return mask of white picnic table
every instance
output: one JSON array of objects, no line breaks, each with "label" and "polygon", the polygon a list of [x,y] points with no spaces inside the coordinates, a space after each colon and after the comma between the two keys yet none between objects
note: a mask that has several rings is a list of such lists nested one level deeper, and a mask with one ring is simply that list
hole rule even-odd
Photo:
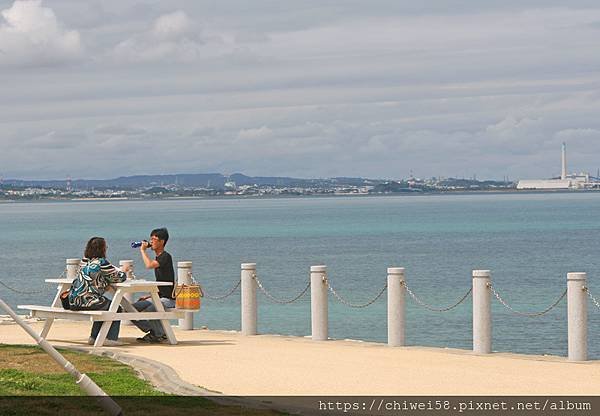
[{"label": "white picnic table", "polygon": [[[103,323],[95,342],[94,346],[99,347],[103,345],[112,322],[126,320],[160,320],[169,343],[173,345],[178,343],[173,331],[169,320],[183,317],[184,311],[178,311],[173,309],[165,310],[160,300],[158,286],[173,286],[170,282],[149,281],[138,279],[129,279],[123,282],[111,284],[114,292],[108,311],[73,311],[63,309],[60,299],[60,294],[70,288],[73,280],[64,278],[45,279],[45,282],[58,284],[57,292],[51,306],[27,305],[18,305],[18,309],[30,309],[32,317],[47,318],[40,336],[45,339],[55,319],[88,320],[92,322],[99,321]],[[125,297],[126,294],[141,293],[150,293],[150,300],[156,308],[156,312],[138,312]],[[124,311],[117,312],[120,305]]]}]

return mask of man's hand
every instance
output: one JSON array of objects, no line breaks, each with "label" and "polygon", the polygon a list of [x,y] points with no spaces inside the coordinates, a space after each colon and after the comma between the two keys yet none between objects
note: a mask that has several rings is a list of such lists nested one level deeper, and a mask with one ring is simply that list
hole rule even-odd
[{"label": "man's hand", "polygon": [[137,300],[140,301],[146,300],[150,299],[151,296],[144,296],[142,297],[141,297]]},{"label": "man's hand", "polygon": [[160,265],[158,261],[150,259],[150,258],[147,253],[146,250],[151,247],[149,242],[147,241],[143,241],[141,246],[140,247],[140,253],[145,266],[148,269],[155,269],[159,267],[160,267]]}]

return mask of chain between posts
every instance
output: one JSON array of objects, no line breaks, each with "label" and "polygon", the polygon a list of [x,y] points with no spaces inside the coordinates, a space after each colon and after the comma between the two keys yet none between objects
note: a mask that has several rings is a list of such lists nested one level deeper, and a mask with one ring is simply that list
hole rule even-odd
[{"label": "chain between posts", "polygon": [[37,294],[41,293],[46,292],[45,290],[31,291],[24,291],[16,289],[6,284],[0,280],[0,285],[4,287],[9,290],[19,294]]},{"label": "chain between posts", "polygon": [[354,308],[364,308],[369,306],[379,299],[384,292],[387,288],[387,280],[384,285],[384,286],[380,292],[371,300],[366,303],[362,304],[355,304],[348,301],[340,296],[333,288],[330,284],[326,276],[325,275],[324,280],[327,285],[329,290],[334,296],[336,298],[343,304],[349,307]]},{"label": "chain between posts", "polygon": [[289,300],[282,300],[278,299],[273,296],[265,289],[255,273],[251,276],[256,280],[257,285],[264,294],[268,298],[274,302],[280,304],[290,304],[296,301],[302,297],[307,291],[310,287],[310,280],[305,288],[301,291],[299,295]]},{"label": "chain between posts", "polygon": [[459,301],[452,305],[448,307],[444,308],[435,308],[427,304],[419,299],[410,289],[407,285],[405,281],[402,281],[401,283],[409,294],[414,300],[418,304],[423,307],[431,311],[438,312],[446,312],[451,310],[455,308],[463,302],[472,292],[472,287],[466,293]]},{"label": "chain between posts", "polygon": [[[4,287],[9,290],[19,294],[27,294],[25,295],[31,294],[35,294],[44,293],[47,291],[45,290],[29,291],[25,291],[13,288],[0,280],[0,285]],[[59,279],[65,278],[67,271],[66,267],[61,274],[58,278]]]},{"label": "chain between posts", "polygon": [[584,289],[587,293],[589,297],[590,297],[592,301],[599,310],[600,308],[600,304],[595,298],[590,291],[588,287],[584,287]]},{"label": "chain between posts", "polygon": [[491,283],[488,283],[488,286],[499,302],[512,312],[517,315],[529,317],[539,317],[546,314],[559,304],[561,300],[565,297],[567,293],[566,288],[560,296],[557,301],[556,301],[550,306],[544,310],[540,312],[534,313],[526,313],[517,311],[509,305],[502,298],[499,294],[495,289]]},{"label": "chain between posts", "polygon": [[[233,294],[240,285],[241,283],[241,278],[234,286],[231,290],[228,291],[225,295],[219,296],[212,296],[207,293],[205,289],[201,285],[201,292],[203,295],[205,297],[212,300],[222,300],[228,297]],[[190,272],[191,279],[192,278],[193,280],[193,277]]]}]

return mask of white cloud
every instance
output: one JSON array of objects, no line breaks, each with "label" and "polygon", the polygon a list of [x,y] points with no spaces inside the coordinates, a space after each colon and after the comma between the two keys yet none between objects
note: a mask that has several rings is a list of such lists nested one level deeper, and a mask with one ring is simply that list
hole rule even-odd
[{"label": "white cloud", "polygon": [[113,124],[109,125],[102,125],[97,127],[93,132],[98,135],[117,136],[137,136],[146,134],[147,132],[145,129],[137,127],[124,125]]},{"label": "white cloud", "polygon": [[80,58],[83,52],[83,46],[78,32],[64,28],[57,18],[52,9],[42,6],[42,0],[16,0],[10,8],[2,10],[1,14],[3,19],[0,23],[0,64],[9,65],[40,65],[57,64],[74,60]]},{"label": "white cloud", "polygon": [[156,19],[151,32],[160,40],[177,40],[189,35],[192,34],[193,25],[187,14],[180,10],[175,12],[163,15]]},{"label": "white cloud", "polygon": [[[42,13],[33,21],[57,23],[41,30],[35,25],[0,17],[2,44],[8,43],[7,27],[22,27],[19,45],[31,43],[32,33],[67,32],[56,18],[79,30],[86,44],[86,55],[95,57],[83,66],[70,66],[54,71],[43,68],[4,70],[0,93],[1,167],[5,175],[51,176],[53,171],[39,167],[46,162],[58,169],[68,165],[71,175],[105,177],[117,174],[149,173],[139,160],[152,159],[159,153],[162,171],[237,171],[257,175],[405,177],[412,168],[415,175],[455,175],[547,177],[556,173],[560,141],[567,141],[570,163],[578,169],[596,169],[600,126],[600,45],[597,40],[600,9],[589,0],[576,1],[585,10],[553,0],[540,7],[538,0],[494,2],[463,0],[451,6],[380,0],[369,3],[341,0],[313,0],[286,2],[232,0],[214,5],[212,1],[142,2],[135,0],[102,0],[100,8],[69,0],[53,0],[49,18]],[[79,151],[100,148],[106,170],[89,173],[84,163],[75,168],[72,161]],[[59,139],[68,146],[63,152],[48,152]],[[13,0],[0,0],[0,9],[9,7]],[[39,11],[44,9],[39,2],[25,2]],[[13,56],[22,48],[13,46]]]},{"label": "white cloud", "polygon": [[561,140],[591,140],[598,141],[600,138],[600,130],[591,128],[576,128],[574,129],[565,129],[560,131],[556,133],[556,137]]},{"label": "white cloud", "polygon": [[149,29],[133,35],[116,45],[113,52],[114,57],[119,61],[132,62],[151,62],[155,61],[170,62],[188,62],[195,61],[201,58],[221,56],[230,53],[233,49],[233,36],[225,36],[205,32],[199,23],[192,20],[184,11],[179,10],[174,12],[161,15],[154,21]]},{"label": "white cloud", "polygon": [[243,140],[251,140],[267,138],[271,137],[273,133],[271,129],[265,126],[261,126],[263,127],[257,128],[244,129],[238,132],[238,139]]}]

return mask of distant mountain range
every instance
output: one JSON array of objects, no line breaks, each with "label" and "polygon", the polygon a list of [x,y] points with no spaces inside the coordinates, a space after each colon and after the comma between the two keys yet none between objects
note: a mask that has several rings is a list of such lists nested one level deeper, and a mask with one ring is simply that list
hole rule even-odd
[{"label": "distant mountain range", "polygon": [[[323,185],[327,186],[336,185],[352,185],[356,186],[367,185],[376,185],[386,180],[374,180],[362,178],[353,178],[345,177],[321,179],[305,179],[286,177],[252,177],[237,173],[227,176],[216,173],[209,174],[145,175],[127,176],[110,179],[95,180],[79,179],[74,179],[70,182],[73,189],[108,188],[116,188],[131,189],[155,186],[177,185],[188,187],[224,188],[226,182],[230,180],[235,182],[237,186],[244,185],[295,187],[305,187]],[[34,180],[6,179],[2,182],[6,185],[19,186],[31,186],[47,188],[66,188],[66,180]]]}]

